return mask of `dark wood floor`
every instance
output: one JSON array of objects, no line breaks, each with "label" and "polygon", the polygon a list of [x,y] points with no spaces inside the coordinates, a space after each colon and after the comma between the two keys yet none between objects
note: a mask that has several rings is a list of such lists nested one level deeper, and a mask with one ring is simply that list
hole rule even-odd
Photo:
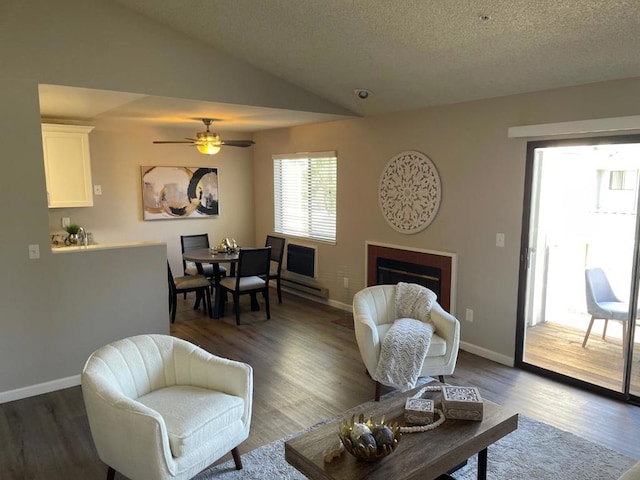
[{"label": "dark wood floor", "polygon": [[[171,329],[172,334],[196,343],[216,354],[249,363],[254,367],[254,407],[250,438],[240,447],[241,452],[246,452],[339,413],[372,398],[375,386],[365,373],[355,342],[351,314],[285,293],[282,306],[273,301],[271,320],[266,321],[264,312],[249,312],[248,298],[243,300],[241,325],[237,327],[231,315],[216,321],[191,308],[191,301],[180,300],[177,320]],[[572,432],[635,458],[640,458],[640,408],[571,388],[526,372],[501,365],[461,351],[455,376],[448,377],[449,383],[478,386],[484,398],[516,409],[523,414]],[[97,457],[92,443],[79,386],[56,392],[0,405],[0,479],[11,479],[104,479],[107,470]]]}]

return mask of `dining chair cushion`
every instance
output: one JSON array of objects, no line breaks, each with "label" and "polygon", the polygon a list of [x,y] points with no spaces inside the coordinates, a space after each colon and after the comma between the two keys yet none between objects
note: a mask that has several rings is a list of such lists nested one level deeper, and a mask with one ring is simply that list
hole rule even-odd
[{"label": "dining chair cushion", "polygon": [[177,289],[188,289],[192,288],[205,287],[210,285],[209,279],[202,275],[186,275],[188,276],[176,277],[174,279]]},{"label": "dining chair cushion", "polygon": [[138,398],[137,401],[159,413],[164,420],[167,430],[171,452],[174,457],[180,457],[186,452],[191,451],[206,443],[212,438],[222,435],[225,429],[232,425],[240,425],[245,408],[243,398],[194,386],[182,385],[176,385],[151,392]]},{"label": "dining chair cushion", "polygon": [[[184,271],[186,275],[199,275],[198,269],[195,262],[187,261],[186,260],[185,265],[186,265]],[[210,264],[202,264],[203,274],[208,277],[214,276],[214,265]],[[227,270],[224,266],[218,265],[219,270],[220,274],[226,274]]]},{"label": "dining chair cushion", "polygon": [[[251,276],[249,277],[241,277],[239,283],[239,290],[242,291],[246,290],[257,289],[265,286],[265,280],[260,277],[256,276]],[[220,284],[226,288],[233,291],[236,287],[236,277],[227,277],[220,280]]]}]

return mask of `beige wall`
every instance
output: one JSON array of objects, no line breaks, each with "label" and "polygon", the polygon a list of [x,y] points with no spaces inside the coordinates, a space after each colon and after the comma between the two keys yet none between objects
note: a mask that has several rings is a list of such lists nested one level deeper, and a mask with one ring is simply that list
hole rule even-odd
[{"label": "beige wall", "polygon": [[[0,393],[77,375],[89,353],[102,344],[129,334],[167,330],[166,294],[164,276],[165,246],[77,255],[52,255],[48,250],[50,219],[46,203],[37,85],[46,83],[339,114],[347,112],[273,77],[227,57],[108,2],[93,0],[5,0],[0,7],[0,149],[3,174],[0,178],[0,220],[3,227],[2,268],[0,275]],[[237,223],[230,217],[212,221],[210,233],[238,230],[241,243],[255,229],[255,242],[261,241],[273,226],[271,153],[337,149],[339,157],[338,198],[338,245],[320,245],[320,281],[330,289],[332,300],[349,306],[353,293],[363,286],[365,239],[458,253],[459,257],[457,312],[475,309],[475,323],[463,322],[462,341],[484,354],[509,359],[514,348],[519,241],[523,195],[525,141],[505,138],[508,126],[639,114],[640,80],[635,79],[357,120],[342,121],[255,134],[253,165],[255,227]],[[132,145],[138,135],[147,142],[156,132],[135,129],[131,134],[99,124],[91,146],[95,159],[95,181],[103,185],[104,195],[96,199],[96,220],[85,212],[67,215],[91,229],[99,242],[112,240],[109,236],[166,239],[175,263],[177,228],[200,230],[201,225],[187,220],[152,224],[140,221],[138,164],[175,161],[168,149],[162,152]],[[382,219],[377,206],[377,180],[390,157],[407,149],[421,150],[437,164],[443,183],[443,201],[437,220],[423,233],[407,236],[394,232]],[[223,196],[238,194],[226,189],[252,173],[243,156],[233,168],[221,163],[240,151],[219,157]],[[42,259],[29,261],[27,246],[34,243],[41,245]],[[506,233],[505,249],[495,248],[495,232]],[[104,205],[109,199],[120,206],[114,211]],[[341,287],[343,276],[350,277],[350,288]],[[126,190],[114,199],[116,183]],[[122,137],[126,151],[112,136]],[[250,198],[249,188],[242,198]]]},{"label": "beige wall", "polygon": [[[92,168],[92,180],[95,185],[101,185],[102,195],[94,197],[94,207],[88,208],[49,209],[49,222],[52,233],[61,231],[61,217],[67,217],[93,234],[95,242],[100,243],[157,240],[166,242],[168,256],[175,276],[182,273],[180,235],[208,233],[212,244],[216,244],[224,237],[236,238],[240,245],[253,246],[255,237],[253,207],[253,169],[251,148],[223,148],[216,156],[204,156],[188,145],[153,145],[152,140],[168,140],[192,137],[198,126],[195,122],[192,130],[161,128],[143,125],[134,121],[85,121],[96,128],[89,134]],[[208,167],[217,168],[219,177],[220,215],[203,219],[185,219],[146,221],[142,220],[141,165]],[[226,132],[224,136],[236,138],[251,138],[251,134]]]},{"label": "beige wall", "polygon": [[[0,3],[0,160],[3,172],[0,178],[0,219],[3,230],[0,281],[0,396],[39,385],[55,389],[58,380],[78,375],[89,353],[104,343],[136,333],[168,331],[165,246],[53,255],[47,248],[51,229],[46,200],[37,84],[45,83],[223,102],[341,114],[348,112],[287,83],[227,57],[110,2],[93,0],[6,0]],[[139,133],[147,143],[155,132],[109,132],[102,126],[97,128],[91,149],[95,156],[95,178],[106,190],[94,209],[100,222],[87,212],[68,215],[92,230],[100,242],[118,237],[168,239],[170,252],[176,249],[174,228],[199,229],[203,226],[184,220],[174,227],[163,221],[153,225],[140,222],[138,163],[176,161],[168,149],[163,152],[131,146]],[[220,163],[223,198],[234,200],[233,184],[242,189],[247,162],[243,156],[232,169]],[[254,226],[240,227],[230,215],[224,233],[250,236]],[[28,244],[40,244],[41,259],[28,260]],[[120,136],[133,150],[125,151],[110,136]],[[112,212],[103,202],[115,199],[120,208]],[[115,198],[115,183],[124,183],[120,196]],[[248,188],[243,198],[251,198]]]},{"label": "beige wall", "polygon": [[[640,113],[640,78],[407,112],[364,119],[347,120],[255,134],[256,233],[259,237],[273,228],[272,153],[338,150],[338,241],[336,245],[319,244],[319,280],[329,289],[331,300],[349,304],[354,293],[364,286],[364,246],[366,240],[458,253],[457,316],[463,320],[466,307],[474,310],[474,323],[462,321],[462,338],[465,348],[506,363],[510,362],[514,356],[521,225],[523,206],[526,140],[507,138],[507,129],[512,126],[633,115]],[[377,197],[378,181],[384,167],[393,156],[405,150],[418,150],[429,156],[438,168],[442,180],[443,196],[440,211],[434,222],[424,232],[404,236],[389,227],[380,213]],[[497,248],[494,243],[497,231],[506,235],[505,248]],[[343,276],[349,276],[349,289],[343,286]]]}]

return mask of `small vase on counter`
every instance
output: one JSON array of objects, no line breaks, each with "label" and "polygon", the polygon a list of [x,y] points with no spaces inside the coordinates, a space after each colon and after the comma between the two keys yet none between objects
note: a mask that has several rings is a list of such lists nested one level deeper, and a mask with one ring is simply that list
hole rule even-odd
[{"label": "small vase on counter", "polygon": [[78,243],[78,234],[76,233],[69,233],[65,242],[67,245],[72,246],[77,245]]}]

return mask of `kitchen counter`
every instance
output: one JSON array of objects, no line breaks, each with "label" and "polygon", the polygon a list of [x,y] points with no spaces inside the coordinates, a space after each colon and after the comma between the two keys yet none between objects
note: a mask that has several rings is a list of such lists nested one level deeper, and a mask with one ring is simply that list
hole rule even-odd
[{"label": "kitchen counter", "polygon": [[140,241],[136,242],[125,242],[115,243],[93,244],[85,246],[52,246],[51,250],[53,254],[71,253],[88,251],[103,250],[116,249],[123,248],[142,247],[154,245],[162,245],[166,243],[162,241]]}]

